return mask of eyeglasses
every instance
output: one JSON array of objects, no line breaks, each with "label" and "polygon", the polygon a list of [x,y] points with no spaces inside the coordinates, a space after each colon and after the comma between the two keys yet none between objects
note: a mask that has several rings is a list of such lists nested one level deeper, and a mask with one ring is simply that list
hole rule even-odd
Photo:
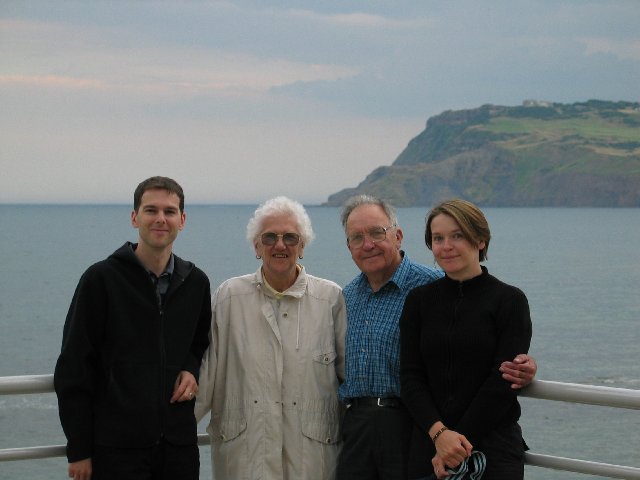
[{"label": "eyeglasses", "polygon": [[282,238],[283,242],[286,246],[293,246],[297,245],[300,241],[300,235],[296,233],[289,232],[282,234],[277,234],[273,232],[266,232],[261,235],[261,243],[265,246],[272,246],[276,244],[279,238]]},{"label": "eyeglasses", "polygon": [[368,229],[365,234],[361,232],[352,234],[347,237],[347,246],[354,248],[360,248],[364,243],[366,237],[368,237],[374,244],[386,240],[386,234],[388,230],[396,227],[396,225],[392,225],[387,227],[377,226]]}]

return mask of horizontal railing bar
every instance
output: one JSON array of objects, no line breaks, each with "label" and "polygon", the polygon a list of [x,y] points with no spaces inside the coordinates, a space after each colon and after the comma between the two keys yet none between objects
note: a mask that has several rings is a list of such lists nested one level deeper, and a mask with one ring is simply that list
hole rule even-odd
[{"label": "horizontal railing bar", "polygon": [[49,446],[41,446],[17,448],[0,449],[0,461],[32,460],[58,457],[62,457],[66,455],[66,447],[63,445],[53,445]]},{"label": "horizontal railing bar", "polygon": [[[17,448],[0,449],[0,462],[5,461],[28,460],[62,457],[66,456],[66,449],[65,445],[52,445],[50,446],[41,446]],[[198,435],[198,446],[204,446],[210,444],[209,434],[203,433]]]},{"label": "horizontal railing bar", "polygon": [[[604,476],[610,478],[640,480],[640,468],[601,463],[526,452],[525,457],[525,464],[532,466],[573,472],[584,474]],[[0,461],[32,460],[59,457],[65,457],[65,445],[55,445],[53,446],[43,446],[5,449],[0,451]],[[198,434],[198,443],[201,447],[210,443],[208,434]]]},{"label": "horizontal railing bar", "polygon": [[[560,382],[544,380],[535,380],[520,392],[521,396],[533,398],[612,407],[640,410],[640,390]],[[35,375],[0,377],[0,394],[24,394],[53,392],[53,374]]]},{"label": "horizontal railing bar", "polygon": [[53,374],[45,374],[43,375],[34,375],[14,376],[0,377],[0,394],[4,395],[17,394],[49,393],[54,391],[53,380]]},{"label": "horizontal railing bar", "polygon": [[533,466],[592,475],[598,475],[611,478],[630,479],[636,480],[640,479],[640,468],[602,463],[575,459],[525,452],[525,463],[530,466]]},{"label": "horizontal railing bar", "polygon": [[589,385],[542,380],[535,380],[527,387],[523,389],[520,395],[533,398],[568,402],[640,410],[640,390]]}]

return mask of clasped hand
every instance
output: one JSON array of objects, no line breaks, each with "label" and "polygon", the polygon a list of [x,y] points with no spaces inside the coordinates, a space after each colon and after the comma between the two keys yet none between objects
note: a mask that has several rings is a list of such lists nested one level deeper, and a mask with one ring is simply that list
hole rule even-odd
[{"label": "clasped hand", "polygon": [[470,456],[473,448],[472,444],[469,442],[465,436],[454,431],[450,430],[446,430],[440,435],[435,443],[436,453],[432,460],[432,464],[437,478],[440,479],[448,477],[447,468],[455,468],[466,458]]}]

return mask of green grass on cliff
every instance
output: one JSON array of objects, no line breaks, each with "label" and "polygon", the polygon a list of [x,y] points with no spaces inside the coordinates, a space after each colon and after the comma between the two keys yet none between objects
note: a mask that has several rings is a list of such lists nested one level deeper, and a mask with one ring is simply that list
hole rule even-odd
[{"label": "green grass on cliff", "polygon": [[496,134],[521,135],[533,135],[553,140],[564,137],[568,137],[576,135],[595,142],[618,142],[622,143],[635,142],[640,142],[640,129],[629,126],[621,122],[608,120],[600,117],[574,118],[547,120],[532,118],[519,118],[497,117],[492,119],[487,123],[482,125],[481,129]]}]

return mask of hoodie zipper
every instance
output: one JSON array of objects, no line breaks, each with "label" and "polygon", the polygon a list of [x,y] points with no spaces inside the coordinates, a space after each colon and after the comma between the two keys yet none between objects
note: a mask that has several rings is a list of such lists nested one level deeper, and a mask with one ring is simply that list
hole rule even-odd
[{"label": "hoodie zipper", "polygon": [[[156,279],[155,292],[159,316],[159,324],[158,337],[160,356],[160,390],[159,394],[160,398],[160,428],[161,426],[160,439],[164,438],[164,434],[166,427],[166,420],[165,409],[166,405],[165,394],[167,388],[166,381],[166,349],[164,339],[165,319],[164,314],[164,310],[162,302],[162,297],[159,291],[157,281]],[[166,292],[165,294],[165,301],[166,299]]]}]

